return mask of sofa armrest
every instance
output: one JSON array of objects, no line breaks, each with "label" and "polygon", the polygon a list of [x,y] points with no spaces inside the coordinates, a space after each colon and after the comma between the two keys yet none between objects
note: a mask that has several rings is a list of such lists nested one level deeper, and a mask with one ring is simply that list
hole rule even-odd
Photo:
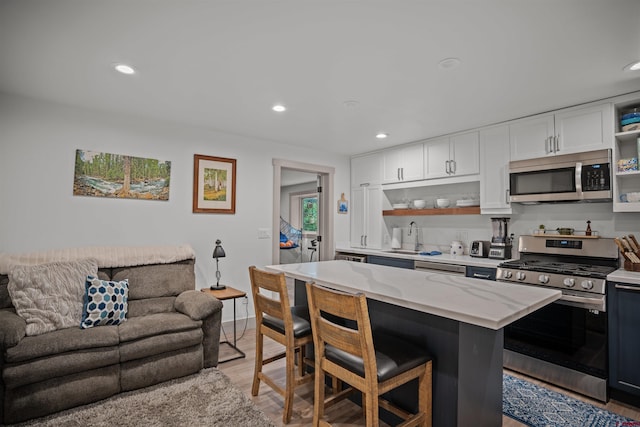
[{"label": "sofa armrest", "polygon": [[14,312],[7,310],[0,310],[0,347],[4,350],[8,348],[13,347],[19,343],[26,334],[26,321]]},{"label": "sofa armrest", "polygon": [[215,313],[222,310],[223,305],[221,301],[209,294],[195,290],[183,291],[178,295],[175,301],[175,309],[179,312],[188,316],[193,320],[203,320]]},{"label": "sofa armrest", "polygon": [[175,304],[175,309],[179,312],[188,316],[193,320],[202,320],[204,364],[205,368],[214,367],[218,365],[222,311],[223,306],[222,302],[210,294],[195,290],[183,291],[176,299]]}]

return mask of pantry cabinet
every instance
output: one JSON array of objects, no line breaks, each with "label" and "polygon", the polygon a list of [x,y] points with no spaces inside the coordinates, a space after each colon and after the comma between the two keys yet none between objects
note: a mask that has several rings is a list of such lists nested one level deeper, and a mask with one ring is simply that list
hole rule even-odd
[{"label": "pantry cabinet", "polygon": [[480,145],[481,149],[480,154],[481,173],[480,178],[480,203],[481,213],[488,214],[512,214],[511,205],[509,199],[509,165],[510,158],[509,145],[509,127],[506,125],[482,129],[479,134]]},{"label": "pantry cabinet", "polygon": [[612,144],[613,122],[612,103],[594,105],[577,107],[561,110],[553,114],[543,114],[514,121],[509,125],[510,143],[510,154],[511,160],[518,160],[588,151],[611,148]]},{"label": "pantry cabinet", "polygon": [[351,159],[351,187],[359,187],[362,185],[377,185],[381,183],[382,179],[382,155],[379,153],[372,153],[360,156],[356,156]]},{"label": "pantry cabinet", "polygon": [[448,137],[431,140],[424,143],[424,178],[428,179],[437,178],[478,174],[480,170],[479,161],[479,132],[468,132],[470,133],[459,134]]},{"label": "pantry cabinet", "polygon": [[423,143],[415,144],[387,150],[382,153],[383,173],[382,182],[387,184],[419,180],[423,179]]},{"label": "pantry cabinet", "polygon": [[350,236],[350,246],[357,248],[382,249],[382,232],[384,224],[382,214],[383,204],[382,206],[383,194],[381,186],[368,186],[353,187],[351,191]]}]

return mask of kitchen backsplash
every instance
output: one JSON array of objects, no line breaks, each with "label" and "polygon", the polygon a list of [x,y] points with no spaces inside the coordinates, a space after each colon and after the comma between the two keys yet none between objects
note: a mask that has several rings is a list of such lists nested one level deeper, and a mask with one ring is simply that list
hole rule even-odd
[{"label": "kitchen backsplash", "polygon": [[[614,237],[631,233],[640,236],[640,213],[612,213],[612,203],[571,203],[567,204],[514,205],[515,214],[509,215],[509,234],[513,233],[516,240],[520,234],[531,234],[542,224],[549,230],[554,230],[559,227],[568,227],[583,232],[587,227],[586,221],[590,219],[592,230],[597,232],[601,237]],[[392,230],[396,226],[402,229],[402,248],[413,249],[415,243],[414,236],[408,236],[410,222],[414,221],[419,229],[419,240],[424,250],[438,250],[448,253],[451,241],[460,240],[465,246],[465,253],[468,253],[469,244],[474,240],[491,240],[491,215],[430,215],[426,216],[390,216],[384,217],[386,227],[384,240],[386,248],[390,247]]]}]

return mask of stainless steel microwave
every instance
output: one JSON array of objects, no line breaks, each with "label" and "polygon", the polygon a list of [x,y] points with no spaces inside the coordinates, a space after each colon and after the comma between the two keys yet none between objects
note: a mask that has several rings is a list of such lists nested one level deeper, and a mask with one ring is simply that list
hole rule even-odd
[{"label": "stainless steel microwave", "polygon": [[510,202],[529,203],[577,201],[612,201],[611,176],[611,149],[601,150],[515,161],[509,162],[510,192]]}]

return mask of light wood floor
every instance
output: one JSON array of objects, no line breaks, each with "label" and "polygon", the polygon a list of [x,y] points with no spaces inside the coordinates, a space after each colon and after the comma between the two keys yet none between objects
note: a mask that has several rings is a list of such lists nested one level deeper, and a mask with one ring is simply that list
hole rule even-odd
[{"label": "light wood floor", "polygon": [[[251,385],[253,376],[255,347],[255,333],[254,329],[248,329],[238,340],[238,346],[247,354],[246,358],[223,363],[218,366],[246,395],[278,425],[282,425],[283,398],[265,384],[261,384],[259,394],[255,397],[251,396]],[[313,384],[306,384],[296,389],[292,420],[287,426],[295,427],[311,425],[313,410]],[[346,399],[327,411],[329,421],[335,420],[334,426],[360,426],[364,425],[361,408]],[[635,420],[640,420],[640,408],[635,407],[611,400],[605,406],[601,403],[533,379],[527,378],[531,382],[559,391],[613,412]],[[284,359],[265,367],[265,372],[269,373],[280,380],[280,384],[284,385]],[[282,346],[265,337],[265,358],[282,351]],[[503,427],[522,427],[525,425],[503,415]],[[221,359],[233,354],[232,349],[225,345],[221,345],[220,355]],[[510,375],[524,377],[520,374],[509,371]]]}]

